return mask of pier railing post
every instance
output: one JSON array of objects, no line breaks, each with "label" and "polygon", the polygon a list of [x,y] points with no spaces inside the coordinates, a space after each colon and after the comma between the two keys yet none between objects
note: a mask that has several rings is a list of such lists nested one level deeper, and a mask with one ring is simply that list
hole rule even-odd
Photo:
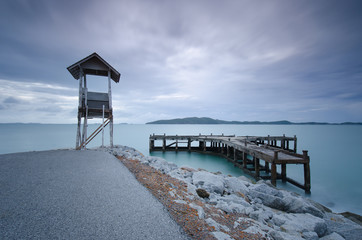
[{"label": "pier railing post", "polygon": [[310,193],[311,185],[310,168],[310,162],[308,154],[308,151],[304,150],[303,151],[303,157],[306,161],[307,159],[307,163],[304,163],[304,185],[305,191],[306,193]]},{"label": "pier railing post", "polygon": [[191,151],[191,140],[192,139],[188,138],[188,151]]},{"label": "pier railing post", "polygon": [[297,153],[297,138],[295,134],[294,137],[294,153]]}]

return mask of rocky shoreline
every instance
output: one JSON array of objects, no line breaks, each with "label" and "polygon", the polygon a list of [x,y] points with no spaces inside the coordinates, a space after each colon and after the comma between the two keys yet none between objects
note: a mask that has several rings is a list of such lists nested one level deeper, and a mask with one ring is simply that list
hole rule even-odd
[{"label": "rocky shoreline", "polygon": [[[143,155],[133,148],[122,146],[116,146],[112,148],[98,148],[94,150],[107,151],[116,156],[126,159],[137,161],[158,170],[162,174],[167,175],[184,183],[187,194],[177,194],[177,189],[171,186],[167,190],[173,203],[186,205],[197,212],[196,216],[210,227],[209,230],[212,236],[217,239],[254,239],[257,235],[257,239],[308,239],[312,240],[317,239],[327,240],[332,239],[359,239],[362,235],[362,226],[340,214],[334,213],[320,204],[289,191],[277,189],[267,181],[260,181],[254,184],[248,179],[244,177],[237,178],[220,174],[211,173],[201,169],[180,168],[162,158]],[[234,231],[243,224],[242,232],[247,233],[241,238]],[[217,209],[221,214],[213,214],[209,209]],[[230,216],[234,217],[230,226]]]}]

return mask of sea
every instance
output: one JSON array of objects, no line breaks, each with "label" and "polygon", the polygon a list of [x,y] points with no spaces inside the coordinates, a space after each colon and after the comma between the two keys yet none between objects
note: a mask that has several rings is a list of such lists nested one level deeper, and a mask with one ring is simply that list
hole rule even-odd
[{"label": "sea", "polygon": [[[311,194],[306,195],[304,191],[287,183],[277,182],[278,187],[292,191],[318,202],[338,213],[347,211],[362,215],[362,125],[218,125],[183,125],[114,124],[114,144],[127,146],[135,148],[143,154],[161,157],[180,166],[188,166],[196,169],[201,168],[213,172],[220,172],[238,177],[245,174],[241,170],[225,159],[217,156],[198,153],[178,152],[149,152],[149,135],[154,134],[193,135],[205,134],[247,136],[259,136],[276,135],[297,136],[297,152],[301,153],[303,149],[307,150],[310,157],[311,177]],[[76,140],[76,124],[15,124],[0,124],[0,154],[74,148]],[[303,166],[299,165],[287,166],[287,176],[303,183]],[[102,143],[102,137],[100,133],[87,147],[99,147]],[[105,145],[109,145],[109,130],[107,126],[104,133],[104,139]],[[89,124],[88,133],[97,128],[98,124]]]}]

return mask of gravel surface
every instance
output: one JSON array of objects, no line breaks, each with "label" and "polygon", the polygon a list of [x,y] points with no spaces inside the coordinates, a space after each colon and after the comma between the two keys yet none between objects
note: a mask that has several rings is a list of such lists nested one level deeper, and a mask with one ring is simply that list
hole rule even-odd
[{"label": "gravel surface", "polygon": [[32,152],[0,155],[0,239],[28,239],[32,238],[41,239],[187,239],[186,235],[170,216],[166,209],[143,187],[120,161],[110,154],[104,152],[94,151],[55,150],[57,151]]}]

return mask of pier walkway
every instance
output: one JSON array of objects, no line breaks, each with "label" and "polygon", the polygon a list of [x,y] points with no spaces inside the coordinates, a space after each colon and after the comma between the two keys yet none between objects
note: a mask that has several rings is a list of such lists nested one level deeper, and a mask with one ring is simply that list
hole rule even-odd
[{"label": "pier walkway", "polygon": [[183,231],[171,217],[163,205],[144,187],[137,181],[132,173],[115,157],[109,153],[89,150],[82,151],[68,150],[58,150],[54,151],[32,152],[0,155],[0,239],[161,239],[189,239]]},{"label": "pier walkway", "polygon": [[[192,151],[216,154],[226,158],[247,173],[257,179],[270,179],[275,187],[277,179],[281,179],[305,190],[306,193],[309,193],[311,188],[310,175],[310,159],[308,155],[308,151],[303,150],[303,154],[297,154],[297,140],[296,136],[292,137],[280,136],[258,136],[212,135],[195,135],[191,136],[165,135],[156,135],[154,134],[149,136],[149,147],[150,151]],[[304,168],[304,185],[291,178],[287,177],[287,173],[286,169],[288,164],[303,164]],[[281,172],[277,172],[277,165],[281,166]],[[160,141],[162,143],[157,145]]]}]

